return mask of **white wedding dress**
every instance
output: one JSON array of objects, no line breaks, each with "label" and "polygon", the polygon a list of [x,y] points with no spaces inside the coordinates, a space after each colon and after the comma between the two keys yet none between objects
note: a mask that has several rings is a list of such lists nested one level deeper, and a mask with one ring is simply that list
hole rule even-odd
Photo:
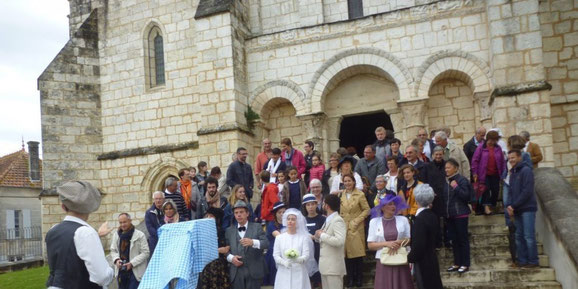
[{"label": "white wedding dress", "polygon": [[[276,289],[296,289],[300,288],[305,289],[310,289],[310,284],[308,270],[306,265],[306,261],[313,252],[309,252],[309,247],[307,242],[311,242],[310,237],[296,234],[290,234],[286,232],[276,237],[274,247],[273,256],[277,266],[277,272],[274,287]],[[295,260],[290,260],[285,256],[285,252],[291,249],[295,249],[299,255]]]}]

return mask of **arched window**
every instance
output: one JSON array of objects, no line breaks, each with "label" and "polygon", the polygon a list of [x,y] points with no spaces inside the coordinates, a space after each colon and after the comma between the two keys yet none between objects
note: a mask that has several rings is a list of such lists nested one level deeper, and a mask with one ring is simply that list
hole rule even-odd
[{"label": "arched window", "polygon": [[163,36],[161,30],[157,26],[153,26],[150,30],[148,34],[147,45],[147,58],[145,62],[147,70],[147,82],[151,88],[152,87],[161,86],[165,84],[165,76]]}]

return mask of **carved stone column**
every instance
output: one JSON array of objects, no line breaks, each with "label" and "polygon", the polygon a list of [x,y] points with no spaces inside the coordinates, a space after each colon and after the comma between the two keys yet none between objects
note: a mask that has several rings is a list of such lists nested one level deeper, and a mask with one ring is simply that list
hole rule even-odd
[{"label": "carved stone column", "polygon": [[326,114],[322,112],[317,113],[298,116],[296,117],[300,120],[305,131],[305,140],[311,140],[315,145],[315,149],[322,153],[324,147],[323,140],[323,129],[326,119]]},{"label": "carved stone column", "polygon": [[427,99],[420,99],[408,101],[398,102],[398,106],[400,107],[403,118],[403,124],[404,122],[402,141],[404,143],[409,143],[412,136],[416,135],[417,129],[425,127],[425,121],[427,109],[426,105]]},{"label": "carved stone column", "polygon": [[473,97],[475,103],[479,109],[479,119],[481,125],[492,125],[492,117],[493,105],[490,105],[491,95],[490,91],[474,93]]},{"label": "carved stone column", "polygon": [[326,124],[326,139],[324,151],[325,152],[323,155],[324,160],[328,160],[331,153],[336,152],[340,145],[340,141],[339,137],[340,131],[340,125],[344,117],[341,116],[337,117],[332,117],[327,119]]}]

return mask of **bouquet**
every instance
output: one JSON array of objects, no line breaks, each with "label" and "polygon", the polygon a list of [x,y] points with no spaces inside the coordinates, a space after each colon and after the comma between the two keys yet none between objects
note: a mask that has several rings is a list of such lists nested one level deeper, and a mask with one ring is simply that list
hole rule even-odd
[{"label": "bouquet", "polygon": [[285,251],[284,255],[289,259],[295,259],[299,257],[299,253],[294,249],[289,249]]}]

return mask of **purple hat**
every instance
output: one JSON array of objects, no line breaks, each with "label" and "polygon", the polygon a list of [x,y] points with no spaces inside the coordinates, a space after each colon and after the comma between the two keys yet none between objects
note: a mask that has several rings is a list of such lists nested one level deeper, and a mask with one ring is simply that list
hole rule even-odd
[{"label": "purple hat", "polygon": [[371,210],[371,216],[372,218],[379,217],[383,216],[383,213],[381,209],[382,207],[391,202],[394,202],[396,207],[395,215],[397,215],[400,211],[409,207],[401,198],[401,197],[391,194],[387,194],[386,196],[380,199],[379,204],[372,209]]}]

